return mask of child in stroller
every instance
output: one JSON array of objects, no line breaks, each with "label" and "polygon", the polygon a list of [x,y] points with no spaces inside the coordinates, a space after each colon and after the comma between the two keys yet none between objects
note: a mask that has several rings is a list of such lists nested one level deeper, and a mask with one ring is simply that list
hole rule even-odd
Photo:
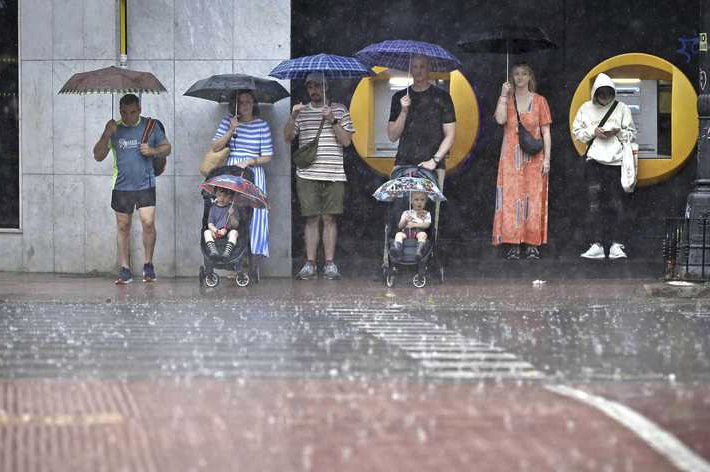
[{"label": "child in stroller", "polygon": [[426,192],[413,192],[410,199],[412,208],[402,212],[398,225],[399,232],[396,233],[394,241],[389,252],[397,257],[401,257],[403,244],[404,239],[417,239],[416,259],[421,260],[426,246],[428,235],[426,231],[431,225],[431,213],[425,209],[427,198]]},{"label": "child in stroller", "polygon": [[226,237],[227,243],[222,256],[224,259],[228,259],[237,242],[239,221],[238,212],[233,204],[234,191],[223,188],[215,188],[215,199],[210,209],[208,217],[208,228],[203,233],[205,242],[211,258],[216,258],[220,256],[215,243],[215,239],[222,239]]},{"label": "child in stroller", "polygon": [[[251,207],[242,207],[233,202],[235,194],[220,187],[215,186],[212,193],[202,190],[202,196],[204,205],[202,223],[200,234],[200,245],[204,263],[200,268],[199,276],[200,286],[215,287],[220,283],[220,277],[214,270],[219,269],[236,272],[235,281],[238,286],[245,287],[253,281],[259,282],[258,267],[254,272],[250,255],[249,228],[251,217]],[[212,170],[206,177],[205,182],[217,176],[232,176],[241,177],[252,182],[253,176],[250,170],[235,166],[224,166]]]},{"label": "child in stroller", "polygon": [[[393,287],[397,276],[406,269],[416,271],[411,280],[415,287],[421,288],[426,285],[429,272],[433,269],[443,284],[444,278],[444,269],[442,261],[437,255],[439,203],[433,201],[431,211],[426,208],[431,199],[427,193],[415,190],[391,201],[387,214],[385,228],[385,241],[382,270],[386,286]],[[420,167],[399,167],[394,169],[391,175],[392,181],[401,177],[413,177],[430,181],[438,188],[436,174]]]}]

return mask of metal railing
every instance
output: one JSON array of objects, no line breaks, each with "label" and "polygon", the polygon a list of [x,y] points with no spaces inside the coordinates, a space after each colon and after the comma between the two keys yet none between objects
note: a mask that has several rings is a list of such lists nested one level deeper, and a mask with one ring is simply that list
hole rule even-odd
[{"label": "metal railing", "polygon": [[665,264],[665,270],[664,279],[669,280],[709,281],[710,279],[710,229],[710,218],[667,218],[663,252]]}]

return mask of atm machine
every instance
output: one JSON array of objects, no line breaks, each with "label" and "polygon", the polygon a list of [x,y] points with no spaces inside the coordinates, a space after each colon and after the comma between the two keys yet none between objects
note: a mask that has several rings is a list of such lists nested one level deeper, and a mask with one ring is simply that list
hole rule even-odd
[{"label": "atm machine", "polygon": [[637,133],[636,141],[639,147],[638,159],[670,159],[671,130],[670,113],[670,83],[658,80],[632,79],[619,78],[613,79],[616,87],[616,99],[629,106]]}]

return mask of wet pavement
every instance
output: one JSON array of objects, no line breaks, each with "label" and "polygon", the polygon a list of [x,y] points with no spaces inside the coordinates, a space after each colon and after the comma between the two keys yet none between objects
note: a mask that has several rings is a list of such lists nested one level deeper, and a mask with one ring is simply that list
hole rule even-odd
[{"label": "wet pavement", "polygon": [[162,279],[155,283],[115,287],[110,278],[0,273],[0,470],[623,470],[710,470],[710,297],[659,296],[655,279],[568,278],[560,276],[534,286],[532,277],[456,277],[418,290],[404,283],[390,290],[372,277],[353,277],[339,282],[272,279],[241,289],[226,279],[217,289],[201,290],[196,279]]}]

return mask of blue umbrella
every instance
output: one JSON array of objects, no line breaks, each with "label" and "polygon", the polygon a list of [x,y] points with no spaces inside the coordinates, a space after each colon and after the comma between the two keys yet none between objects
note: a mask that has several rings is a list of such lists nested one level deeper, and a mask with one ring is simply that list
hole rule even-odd
[{"label": "blue umbrella", "polygon": [[283,61],[268,74],[271,76],[280,79],[304,79],[310,72],[322,72],[326,78],[344,79],[375,75],[372,71],[355,58],[320,53],[312,56],[306,56]]},{"label": "blue umbrella", "polygon": [[435,44],[420,41],[408,40],[387,40],[382,42],[370,45],[355,53],[355,57],[365,64],[371,66],[381,66],[405,71],[409,71],[412,56],[425,56],[429,61],[432,72],[449,72],[462,66],[461,62],[447,50]]},{"label": "blue umbrella", "polygon": [[324,104],[325,102],[325,79],[329,78],[342,79],[355,78],[374,75],[372,71],[355,58],[326,54],[323,53],[311,56],[306,56],[283,61],[268,74],[271,76],[280,79],[305,79],[309,73],[315,72],[319,72],[323,74],[323,84]]}]

